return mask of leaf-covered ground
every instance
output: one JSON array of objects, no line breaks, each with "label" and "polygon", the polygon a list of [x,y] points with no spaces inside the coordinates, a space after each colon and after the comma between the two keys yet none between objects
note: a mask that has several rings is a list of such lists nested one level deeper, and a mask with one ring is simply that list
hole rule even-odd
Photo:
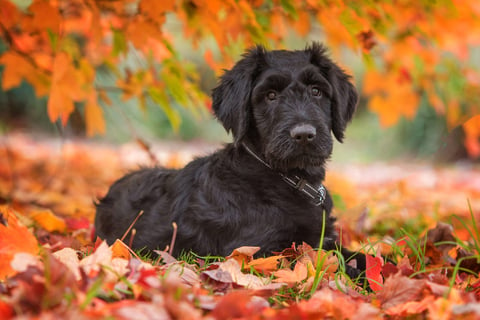
[{"label": "leaf-covered ground", "polygon": [[105,194],[110,183],[138,165],[158,164],[171,167],[181,167],[195,155],[205,154],[214,147],[171,144],[148,148],[137,143],[115,148],[100,144],[42,139],[36,140],[19,134],[1,138],[0,155],[0,319],[21,318],[86,318],[144,319],[197,318],[220,319],[236,318],[253,319],[314,319],[385,318],[480,319],[480,236],[477,223],[480,216],[480,168],[469,164],[445,167],[399,162],[395,164],[341,165],[330,164],[326,184],[334,196],[342,245],[368,253],[368,289],[344,275],[344,263],[332,253],[311,249],[319,244],[295,244],[272,257],[253,259],[256,247],[241,247],[227,257],[199,257],[190,253],[176,260],[166,252],[159,252],[159,258],[153,259],[128,249],[128,240],[109,246],[99,240],[91,239],[95,200]]}]

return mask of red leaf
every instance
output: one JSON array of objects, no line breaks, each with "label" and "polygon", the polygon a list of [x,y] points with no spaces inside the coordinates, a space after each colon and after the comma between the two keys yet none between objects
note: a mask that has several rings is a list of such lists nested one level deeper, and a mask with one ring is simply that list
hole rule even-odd
[{"label": "red leaf", "polygon": [[0,318],[3,319],[9,319],[13,318],[14,312],[13,313],[13,308],[7,303],[3,301],[0,300]]},{"label": "red leaf", "polygon": [[68,230],[74,231],[75,230],[85,229],[89,229],[91,224],[90,223],[89,219],[86,217],[81,217],[75,218],[72,217],[64,219],[67,226]]},{"label": "red leaf", "polygon": [[382,268],[382,274],[385,278],[385,279],[389,277],[390,276],[392,276],[400,271],[398,267],[393,264],[389,262],[387,262]]},{"label": "red leaf", "polygon": [[366,254],[366,276],[370,286],[372,290],[377,291],[381,290],[383,287],[383,278],[381,274],[383,262],[383,259],[380,257],[374,257],[370,255]]}]

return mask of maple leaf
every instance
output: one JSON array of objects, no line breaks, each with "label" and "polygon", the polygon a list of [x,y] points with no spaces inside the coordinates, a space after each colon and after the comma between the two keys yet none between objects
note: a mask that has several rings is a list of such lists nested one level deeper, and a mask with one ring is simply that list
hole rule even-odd
[{"label": "maple leaf", "polygon": [[282,283],[286,283],[291,286],[295,285],[301,282],[307,278],[308,274],[308,270],[306,265],[300,261],[297,261],[293,270],[289,269],[281,269],[272,273],[277,278],[272,281]]},{"label": "maple leaf", "polygon": [[383,259],[380,257],[374,257],[368,254],[365,254],[366,260],[366,277],[371,289],[375,291],[379,291],[383,288],[382,283],[383,285],[383,278],[381,273],[383,264]]},{"label": "maple leaf", "polygon": [[59,52],[55,57],[53,67],[53,73],[49,99],[47,105],[49,119],[53,122],[60,118],[63,125],[66,125],[69,115],[75,110],[74,101],[82,101],[85,97],[85,92],[82,88],[81,77],[73,64],[72,57],[65,52]]},{"label": "maple leaf", "polygon": [[3,279],[16,273],[16,271],[12,268],[10,264],[17,253],[21,253],[38,254],[38,243],[34,236],[29,231],[26,227],[21,224],[16,217],[14,212],[10,207],[0,206],[0,279]]},{"label": "maple leaf", "polygon": [[388,309],[407,302],[410,301],[414,301],[418,300],[421,296],[425,286],[426,281],[422,280],[412,279],[404,276],[399,273],[386,279],[382,290],[378,292],[377,296],[381,303],[383,309],[388,310]]}]

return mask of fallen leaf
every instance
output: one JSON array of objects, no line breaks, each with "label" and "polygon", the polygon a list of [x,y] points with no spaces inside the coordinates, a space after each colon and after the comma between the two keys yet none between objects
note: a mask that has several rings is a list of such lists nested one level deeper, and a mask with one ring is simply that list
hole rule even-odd
[{"label": "fallen leaf", "polygon": [[0,300],[0,318],[3,319],[7,320],[13,318],[14,314],[14,311],[11,305],[8,303],[2,300]]},{"label": "fallen leaf", "polygon": [[412,315],[421,314],[434,302],[436,298],[433,296],[428,296],[420,301],[408,301],[406,302],[387,309],[385,312],[387,315],[399,317],[407,317]]},{"label": "fallen leaf", "polygon": [[234,291],[229,293],[220,300],[210,315],[214,318],[219,320],[228,319],[232,319],[249,318],[256,314],[260,314],[265,308],[269,307],[269,303],[264,299],[256,296],[252,296],[251,292],[244,290]]},{"label": "fallen leaf", "polygon": [[87,276],[92,277],[96,276],[103,267],[107,275],[107,281],[114,281],[120,277],[126,274],[128,270],[128,260],[121,258],[113,258],[113,254],[112,250],[104,240],[99,246],[94,253],[86,257],[80,261],[80,267],[83,269]]},{"label": "fallen leaf", "polygon": [[239,248],[233,250],[233,251],[230,255],[225,258],[229,259],[233,259],[237,261],[240,265],[247,265],[249,261],[253,260],[253,255],[258,252],[261,248],[259,247],[248,246],[244,246]]},{"label": "fallen leaf", "polygon": [[77,251],[72,249],[73,248],[64,248],[62,249],[57,251],[53,253],[53,256],[59,261],[65,265],[74,275],[76,279],[76,280],[80,280],[81,277],[79,268],[80,264],[79,263],[80,261],[78,257]]},{"label": "fallen leaf", "polygon": [[197,273],[188,266],[181,262],[177,263],[174,263],[168,266],[166,273],[168,278],[174,278],[181,281],[182,284],[189,286],[194,286],[200,284],[200,278]]},{"label": "fallen leaf", "polygon": [[39,258],[37,255],[33,255],[28,253],[21,252],[15,254],[10,264],[13,270],[17,272],[23,272],[27,270],[29,266],[34,267],[40,267],[41,263]]},{"label": "fallen leaf", "polygon": [[16,217],[14,212],[11,208],[4,206],[0,206],[0,279],[3,279],[16,273],[16,271],[12,268],[11,263],[17,253],[25,253],[34,255],[38,253],[38,243],[36,239],[25,226],[21,225]]},{"label": "fallen leaf", "polygon": [[279,260],[283,258],[283,256],[272,256],[265,258],[261,258],[255,259],[247,263],[247,269],[253,268],[254,269],[258,272],[263,273],[268,275],[269,274],[274,271],[278,269],[278,266]]},{"label": "fallen leaf", "polygon": [[246,274],[241,271],[241,267],[236,260],[230,259],[224,262],[219,263],[219,269],[227,273],[231,276],[233,283],[246,288],[251,289],[260,289],[266,285],[269,281],[268,279],[259,277],[252,274]]},{"label": "fallen leaf", "polygon": [[273,272],[273,275],[277,278],[273,280],[275,282],[286,283],[291,286],[301,282],[307,278],[308,273],[307,266],[298,260],[293,270],[287,269],[283,269]]},{"label": "fallen leaf", "polygon": [[382,290],[378,292],[377,297],[381,303],[383,309],[387,310],[401,304],[405,303],[409,301],[417,301],[421,296],[422,291],[425,289],[425,280],[421,280],[413,279],[409,278],[398,273],[386,279]]},{"label": "fallen leaf", "polygon": [[380,257],[374,257],[368,254],[365,254],[366,260],[366,277],[370,286],[373,291],[378,291],[382,289],[383,279],[381,272],[382,271],[383,259]]},{"label": "fallen leaf", "polygon": [[67,226],[68,230],[74,231],[75,230],[88,229],[91,227],[91,223],[87,217],[70,217],[65,219],[65,222]]},{"label": "fallen leaf", "polygon": [[36,211],[31,214],[32,219],[36,222],[43,228],[50,232],[66,232],[67,226],[65,220],[55,215],[52,211],[48,210],[39,210],[41,211]]},{"label": "fallen leaf", "polygon": [[318,291],[308,300],[300,302],[298,306],[305,314],[304,319],[374,319],[379,318],[379,310],[373,306],[363,301],[354,299],[338,291],[333,290],[329,288],[323,288],[319,291]]},{"label": "fallen leaf", "polygon": [[131,254],[126,244],[121,241],[122,240],[117,239],[111,247],[112,253],[112,258],[117,258],[130,259]]}]

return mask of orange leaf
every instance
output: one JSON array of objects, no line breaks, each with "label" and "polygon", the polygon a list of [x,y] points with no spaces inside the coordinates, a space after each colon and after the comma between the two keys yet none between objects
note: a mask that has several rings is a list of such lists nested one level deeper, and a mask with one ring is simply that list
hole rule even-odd
[{"label": "orange leaf", "polygon": [[249,268],[253,267],[256,271],[264,273],[268,273],[278,269],[278,260],[284,257],[282,256],[271,256],[266,258],[261,258],[255,259],[249,262],[247,266]]},{"label": "orange leaf", "polygon": [[289,269],[282,269],[277,271],[273,273],[276,278],[276,279],[272,280],[275,282],[279,282],[286,283],[290,285],[294,285],[306,279],[308,274],[307,266],[302,263],[303,262],[297,261],[293,271]]},{"label": "orange leaf", "polygon": [[111,246],[112,252],[112,258],[119,258],[130,259],[130,251],[129,251],[127,246],[121,240],[117,239],[113,245]]},{"label": "orange leaf", "polygon": [[75,69],[72,65],[71,57],[64,52],[59,52],[54,59],[52,84],[47,106],[49,118],[53,122],[60,118],[63,125],[65,125],[69,116],[74,110],[74,98],[79,98],[79,88],[75,73]]},{"label": "orange leaf", "polygon": [[57,216],[49,210],[43,210],[32,213],[32,217],[41,227],[50,232],[65,232],[67,228],[66,222],[61,218]]},{"label": "orange leaf", "polygon": [[14,27],[18,22],[19,12],[17,8],[11,1],[5,0],[0,0],[0,19],[2,22],[3,27],[7,29]]},{"label": "orange leaf", "polygon": [[158,19],[163,15],[169,11],[172,11],[175,7],[175,0],[167,0],[157,1],[145,0],[141,0],[139,4],[140,11],[150,16],[154,19]]},{"label": "orange leaf", "polygon": [[10,207],[0,207],[0,279],[3,279],[14,274],[15,273],[10,264],[16,253],[24,253],[37,254],[38,250],[38,243],[36,239],[29,231],[26,227],[20,224],[13,211]]},{"label": "orange leaf", "polygon": [[479,140],[480,136],[480,115],[478,115],[473,117],[469,120],[463,124],[463,126],[465,133],[465,145],[469,154],[474,157],[480,157],[480,144]]},{"label": "orange leaf", "polygon": [[32,71],[30,65],[26,62],[24,58],[17,54],[13,52],[8,51],[3,54],[0,58],[0,64],[4,66],[4,69],[2,77],[2,86],[4,90],[8,90],[13,88],[19,86],[21,82],[25,75]]},{"label": "orange leaf", "polygon": [[374,257],[368,254],[365,254],[366,258],[366,276],[370,286],[374,291],[380,291],[383,287],[383,278],[381,274],[382,267],[383,261],[381,257]]},{"label": "orange leaf", "polygon": [[102,111],[101,107],[97,104],[96,95],[93,91],[87,100],[85,107],[85,113],[86,131],[88,136],[92,136],[96,134],[96,133],[100,134],[104,134],[106,129],[105,128],[105,122]]},{"label": "orange leaf", "polygon": [[34,28],[49,30],[54,33],[58,32],[60,24],[60,15],[58,9],[52,6],[49,1],[33,1],[33,2],[28,9],[32,13],[33,17],[32,26],[36,27]]},{"label": "orange leaf", "polygon": [[74,110],[74,102],[68,95],[63,88],[59,85],[54,84],[52,86],[50,94],[47,105],[48,110],[48,114],[50,121],[55,122],[59,117],[63,125],[66,125],[69,116]]},{"label": "orange leaf", "polygon": [[310,14],[309,12],[305,10],[304,12],[303,10],[298,12],[298,19],[294,22],[293,26],[297,33],[302,36],[306,36],[310,30],[311,29],[310,18]]}]

